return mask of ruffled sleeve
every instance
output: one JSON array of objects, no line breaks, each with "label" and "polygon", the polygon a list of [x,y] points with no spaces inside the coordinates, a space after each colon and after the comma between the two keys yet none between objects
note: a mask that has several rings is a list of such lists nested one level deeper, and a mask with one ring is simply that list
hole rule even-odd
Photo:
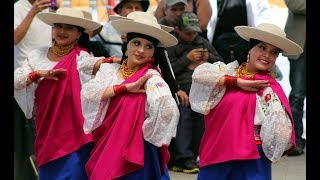
[{"label": "ruffled sleeve", "polygon": [[190,104],[193,111],[206,115],[208,114],[210,110],[216,106],[223,96],[225,92],[225,86],[221,86],[217,85],[221,77],[227,74],[230,75],[235,75],[236,71],[239,66],[238,62],[234,61],[226,65],[220,61],[212,64],[208,63],[204,63],[196,68],[192,76],[192,83],[189,96]]},{"label": "ruffled sleeve", "polygon": [[147,100],[147,104],[146,119],[143,125],[143,131],[144,139],[149,142],[158,147],[160,147],[163,145],[169,145],[172,138],[176,136],[176,129],[179,119],[180,114],[177,106],[175,101],[172,96],[171,92],[168,86],[165,82],[161,77],[159,73],[154,70],[149,70],[153,75],[147,82],[145,86],[146,90]]},{"label": "ruffled sleeve", "polygon": [[101,64],[100,68],[95,77],[95,78],[82,85],[81,94],[81,101],[83,114],[85,119],[83,128],[85,133],[89,133],[91,132],[102,124],[103,120],[110,102],[110,98],[106,100],[102,100],[101,98],[106,88],[115,84],[120,84],[120,83],[116,77],[116,71],[119,69],[120,65],[115,63],[109,64],[111,63],[105,63]]},{"label": "ruffled sleeve", "polygon": [[16,69],[14,73],[14,96],[17,102],[24,113],[26,118],[28,119],[32,118],[33,109],[34,107],[35,91],[38,85],[38,84],[34,82],[27,86],[26,85],[26,81],[30,72],[41,69],[52,69],[55,63],[51,63],[47,60],[46,55],[49,47],[41,47],[43,48],[36,49],[30,52],[30,53],[27,59],[23,62],[22,66]]},{"label": "ruffled sleeve", "polygon": [[277,95],[273,92],[272,88],[268,87],[263,92],[262,96],[257,96],[257,103],[259,103],[261,108],[260,112],[264,112],[265,117],[262,121],[260,133],[260,137],[262,141],[262,147],[265,154],[268,159],[273,162],[279,161],[283,154],[285,150],[290,149],[292,145],[291,142],[292,125],[289,117],[281,103]]},{"label": "ruffled sleeve", "polygon": [[91,79],[93,78],[93,76],[92,74],[94,66],[97,61],[101,59],[103,59],[106,57],[95,57],[88,53],[89,52],[84,51],[80,51],[80,53],[77,57],[77,67],[81,84],[83,84],[87,82]]}]

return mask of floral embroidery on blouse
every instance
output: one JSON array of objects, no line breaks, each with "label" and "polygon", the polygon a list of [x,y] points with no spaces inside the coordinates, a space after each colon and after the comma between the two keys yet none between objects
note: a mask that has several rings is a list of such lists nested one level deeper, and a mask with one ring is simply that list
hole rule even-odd
[{"label": "floral embroidery on blouse", "polygon": [[158,82],[157,84],[156,82],[156,86],[160,87],[160,88],[164,86],[162,82]]},{"label": "floral embroidery on blouse", "polygon": [[267,102],[271,99],[271,94],[269,92],[264,98],[266,103]]},{"label": "floral embroidery on blouse", "polygon": [[281,102],[279,102],[279,100],[273,91],[268,91],[268,93],[264,94],[264,98],[263,96],[260,100],[261,107],[265,115],[269,114],[269,112],[271,104],[277,102],[281,104]]},{"label": "floral embroidery on blouse", "polygon": [[152,92],[157,88],[158,89],[166,87],[167,85],[162,82],[158,82],[155,84],[153,84],[149,86],[149,90]]}]

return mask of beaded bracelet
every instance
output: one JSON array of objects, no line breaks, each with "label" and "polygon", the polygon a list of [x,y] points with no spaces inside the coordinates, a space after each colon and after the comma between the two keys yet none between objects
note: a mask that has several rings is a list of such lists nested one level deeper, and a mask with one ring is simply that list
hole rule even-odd
[{"label": "beaded bracelet", "polygon": [[121,94],[127,92],[127,88],[126,88],[125,84],[120,84],[122,85],[115,85],[113,86],[114,94],[116,95]]},{"label": "beaded bracelet", "polygon": [[113,63],[113,57],[110,57],[102,59],[102,63]]},{"label": "beaded bracelet", "polygon": [[227,88],[232,87],[236,87],[237,85],[237,77],[227,75],[223,76],[225,77],[224,84]]},{"label": "beaded bracelet", "polygon": [[33,82],[37,81],[40,77],[40,76],[38,72],[39,71],[33,71],[31,72],[30,72],[28,76],[29,76],[30,80]]}]

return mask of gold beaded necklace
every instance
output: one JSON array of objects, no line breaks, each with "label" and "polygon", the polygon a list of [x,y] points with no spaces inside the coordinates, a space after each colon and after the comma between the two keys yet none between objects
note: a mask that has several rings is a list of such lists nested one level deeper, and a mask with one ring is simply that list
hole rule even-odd
[{"label": "gold beaded necklace", "polygon": [[53,48],[52,48],[54,53],[59,56],[61,57],[66,55],[67,54],[73,49],[77,42],[78,41],[76,41],[71,44],[67,46],[61,46],[57,45],[56,41],[53,41]]},{"label": "gold beaded necklace", "polygon": [[246,67],[246,63],[242,63],[238,69],[236,75],[238,77],[244,77],[251,78],[257,73],[252,73],[247,70]]},{"label": "gold beaded necklace", "polygon": [[125,79],[126,79],[134,74],[141,66],[138,66],[133,68],[129,68],[127,65],[127,59],[125,59],[122,64],[120,68],[122,74]]}]

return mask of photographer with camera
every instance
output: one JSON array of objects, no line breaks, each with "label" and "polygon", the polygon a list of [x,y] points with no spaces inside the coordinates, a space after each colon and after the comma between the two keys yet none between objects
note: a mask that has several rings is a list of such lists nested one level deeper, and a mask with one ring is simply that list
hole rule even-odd
[{"label": "photographer with camera", "polygon": [[[191,12],[183,12],[178,18],[177,24],[174,34],[179,41],[177,45],[172,47],[167,48],[170,61],[177,81],[181,90],[185,91],[189,96],[189,93],[192,81],[192,75],[195,68],[201,64],[207,62],[211,63],[222,60],[222,59],[213,46],[204,38],[199,35],[200,29],[198,16]],[[187,173],[197,173],[199,170],[196,162],[200,141],[204,130],[203,115],[202,115],[191,110],[189,102],[179,105],[180,114],[180,118],[177,130],[177,134],[174,143],[174,152],[171,152],[172,156],[171,160],[172,162],[172,170]]]}]

